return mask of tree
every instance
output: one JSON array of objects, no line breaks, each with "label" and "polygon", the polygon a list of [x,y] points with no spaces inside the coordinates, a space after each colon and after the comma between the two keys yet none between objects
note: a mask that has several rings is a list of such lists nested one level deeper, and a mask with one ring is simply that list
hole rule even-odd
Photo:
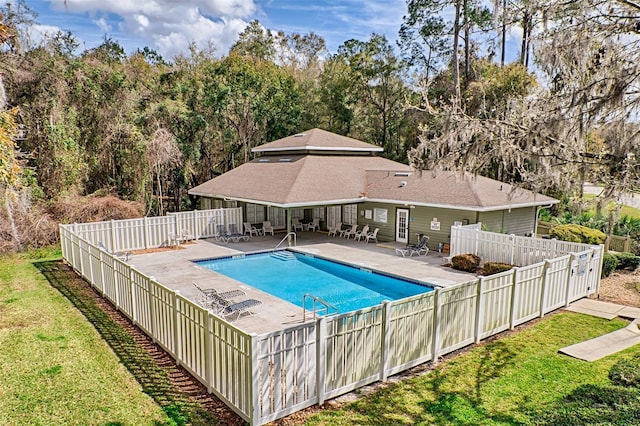
[{"label": "tree", "polygon": [[385,148],[386,154],[392,157],[401,156],[401,142],[397,138],[397,131],[403,116],[404,102],[408,93],[403,81],[404,63],[396,57],[392,47],[384,36],[373,33],[369,40],[365,42],[353,39],[347,41],[337,49],[336,59],[343,62],[348,68],[351,79],[351,85],[350,90],[358,101],[358,105],[361,112],[360,129],[351,128],[351,133],[358,137],[368,140]]},{"label": "tree", "polygon": [[270,31],[264,28],[258,20],[253,20],[248,25],[243,32],[239,36],[239,40],[230,48],[230,54],[248,56],[259,59],[272,61],[275,57],[275,41]]},{"label": "tree", "polygon": [[616,197],[619,192],[639,186],[638,165],[640,128],[637,123],[640,101],[637,85],[640,78],[640,43],[636,17],[640,7],[633,2],[610,0],[590,0],[582,2],[559,3],[548,1],[537,4],[547,17],[548,25],[537,34],[534,52],[539,69],[548,83],[534,88],[525,96],[520,93],[505,99],[502,107],[497,111],[478,117],[442,108],[443,130],[441,134],[424,139],[420,148],[412,157],[416,162],[428,167],[436,164],[480,172],[497,160],[505,170],[511,170],[511,177],[522,185],[541,190],[556,188],[579,194],[586,177],[606,184],[606,196]]}]

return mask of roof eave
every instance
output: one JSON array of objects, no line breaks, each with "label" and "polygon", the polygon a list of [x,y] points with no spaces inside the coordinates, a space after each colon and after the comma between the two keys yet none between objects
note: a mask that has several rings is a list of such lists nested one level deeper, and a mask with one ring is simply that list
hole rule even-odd
[{"label": "roof eave", "polygon": [[369,198],[365,201],[393,204],[406,205],[424,207],[441,208],[446,209],[479,212],[487,212],[498,211],[508,209],[512,209],[532,207],[541,207],[556,204],[560,201],[558,200],[552,200],[504,205],[496,206],[488,206],[484,207],[480,206],[463,206],[446,204],[442,204],[422,202],[417,202],[404,200],[384,199]]},{"label": "roof eave", "polygon": [[349,147],[330,147],[314,146],[307,145],[303,146],[293,147],[271,148],[264,148],[256,147],[251,150],[254,153],[274,152],[297,151],[312,151],[355,152],[382,152],[384,148],[380,147],[363,148]]}]

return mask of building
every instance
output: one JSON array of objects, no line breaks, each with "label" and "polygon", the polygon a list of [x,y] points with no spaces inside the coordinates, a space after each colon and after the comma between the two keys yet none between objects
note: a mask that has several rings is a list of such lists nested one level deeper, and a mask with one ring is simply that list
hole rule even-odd
[{"label": "building", "polygon": [[256,224],[269,220],[276,229],[291,229],[291,218],[297,218],[304,223],[319,218],[321,230],[340,224],[369,225],[370,229],[379,228],[378,240],[413,244],[421,233],[429,236],[432,250],[449,242],[451,225],[482,222],[486,230],[519,235],[529,235],[535,232],[539,208],[554,205],[558,200],[481,176],[439,170],[418,171],[406,165],[376,156],[383,148],[319,129],[313,129],[306,132],[290,136],[254,148],[255,159],[191,189],[188,194],[200,196],[202,209],[238,206],[244,207],[244,220]]}]

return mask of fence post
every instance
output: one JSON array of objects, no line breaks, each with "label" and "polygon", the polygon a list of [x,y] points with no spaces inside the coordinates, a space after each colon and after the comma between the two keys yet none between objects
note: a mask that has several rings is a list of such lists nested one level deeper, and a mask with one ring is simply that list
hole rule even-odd
[{"label": "fence post", "polygon": [[250,425],[259,425],[261,414],[259,410],[260,404],[260,400],[259,377],[257,373],[258,357],[258,349],[257,336],[254,332],[250,334],[251,344],[250,366],[251,380],[251,408],[250,413],[251,420]]},{"label": "fence post", "polygon": [[149,241],[148,234],[148,220],[147,216],[144,216],[143,219],[143,231],[144,245],[145,249],[148,249],[149,248],[148,241]]},{"label": "fence post", "polygon": [[474,337],[475,343],[479,343],[481,339],[482,317],[482,296],[483,284],[485,279],[484,277],[480,277],[477,284],[478,288],[477,287],[476,316]]},{"label": "fence post", "polygon": [[511,242],[512,240],[511,249],[510,264],[512,265],[514,264],[514,260],[516,243],[516,236],[515,234],[511,234]]},{"label": "fence post", "polygon": [[134,290],[133,266],[128,265],[129,273],[129,287],[130,291],[131,309],[131,317],[133,325],[137,325],[137,316],[136,301],[135,297],[136,293]]},{"label": "fence post", "polygon": [[547,273],[548,269],[549,261],[545,259],[544,264],[542,276],[541,290],[540,303],[540,317],[541,319],[544,315],[545,303],[546,296],[547,278]]},{"label": "fence post", "polygon": [[177,290],[172,293],[173,305],[173,324],[174,346],[174,356],[176,361],[176,365],[181,366],[180,358],[180,354],[181,344],[179,333],[179,321],[180,319],[178,305],[178,295],[181,293]]},{"label": "fence post", "polygon": [[114,302],[116,306],[116,310],[121,311],[120,306],[120,291],[118,288],[118,273],[116,270],[117,261],[114,256],[113,261],[113,290],[115,293],[115,298]]},{"label": "fence post", "polygon": [[517,299],[517,292],[518,288],[517,284],[518,272],[521,270],[517,267],[512,268],[513,272],[513,280],[511,296],[510,319],[510,330],[513,330],[515,327],[515,321],[516,307],[515,307]]},{"label": "fence post", "polygon": [[572,283],[572,276],[574,275],[573,270],[573,261],[575,257],[575,256],[572,252],[569,256],[568,263],[568,269],[566,279],[565,303],[565,308],[569,305],[571,285]]},{"label": "fence post", "polygon": [[155,278],[150,276],[146,279],[147,285],[147,291],[149,303],[150,330],[153,343],[157,343],[155,317],[156,317],[155,308],[155,303],[152,288],[152,283]]},{"label": "fence post", "polygon": [[432,363],[435,365],[438,361],[438,354],[439,350],[438,345],[440,337],[438,320],[439,322],[439,313],[440,307],[439,303],[441,288],[437,288],[433,291],[435,292],[434,299],[433,327],[433,331],[432,336],[433,337],[432,344]]},{"label": "fence post", "polygon": [[389,348],[390,340],[389,331],[390,327],[391,301],[385,300],[382,304],[383,317],[382,318],[382,332],[381,347],[380,370],[380,380],[384,382],[387,380],[387,375],[386,373],[389,354]]},{"label": "fence post", "polygon": [[630,252],[630,247],[631,239],[628,233],[624,241],[624,251],[626,252]]},{"label": "fence post", "polygon": [[199,239],[200,235],[199,225],[198,218],[197,209],[193,211],[193,237],[197,240]]},{"label": "fence post", "polygon": [[208,310],[202,307],[198,306],[198,308],[204,313],[205,319],[205,333],[204,337],[205,347],[205,378],[208,392],[212,394],[213,388],[213,352],[212,348],[213,344],[212,319],[211,318],[212,314],[210,314]]},{"label": "fence post", "polygon": [[325,352],[326,346],[326,317],[319,317],[316,322],[316,381],[317,387],[318,405],[323,405],[325,400],[326,360]]},{"label": "fence post", "polygon": [[117,248],[115,244],[116,240],[115,229],[115,221],[112,219],[110,222],[110,230],[111,246],[110,248],[111,252],[116,252]]},{"label": "fence post", "polygon": [[101,249],[97,249],[99,250],[100,266],[100,270],[101,280],[100,287],[99,287],[102,294],[104,295],[105,272],[104,269],[104,261],[103,257],[105,252]]}]

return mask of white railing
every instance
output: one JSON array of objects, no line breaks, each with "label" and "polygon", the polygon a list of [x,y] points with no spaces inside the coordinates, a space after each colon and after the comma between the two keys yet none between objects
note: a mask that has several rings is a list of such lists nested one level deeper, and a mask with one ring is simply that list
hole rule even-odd
[{"label": "white railing", "polygon": [[[254,425],[263,424],[379,380],[441,356],[545,314],[587,295],[598,285],[601,265],[601,247],[596,246],[497,274],[411,297],[352,312],[319,318],[315,321],[260,335],[246,333],[97,247],[97,239],[103,240],[114,229],[129,229],[138,236],[138,227],[130,224],[111,227],[105,222],[94,227],[81,225],[61,225],[60,232],[63,258],[80,274],[208,388],[246,421]],[[201,215],[187,213],[172,220],[180,226],[195,226],[196,235],[205,236],[210,216],[227,220],[224,215]],[[76,228],[90,239],[76,234]],[[137,241],[137,237],[117,241]]]}]

